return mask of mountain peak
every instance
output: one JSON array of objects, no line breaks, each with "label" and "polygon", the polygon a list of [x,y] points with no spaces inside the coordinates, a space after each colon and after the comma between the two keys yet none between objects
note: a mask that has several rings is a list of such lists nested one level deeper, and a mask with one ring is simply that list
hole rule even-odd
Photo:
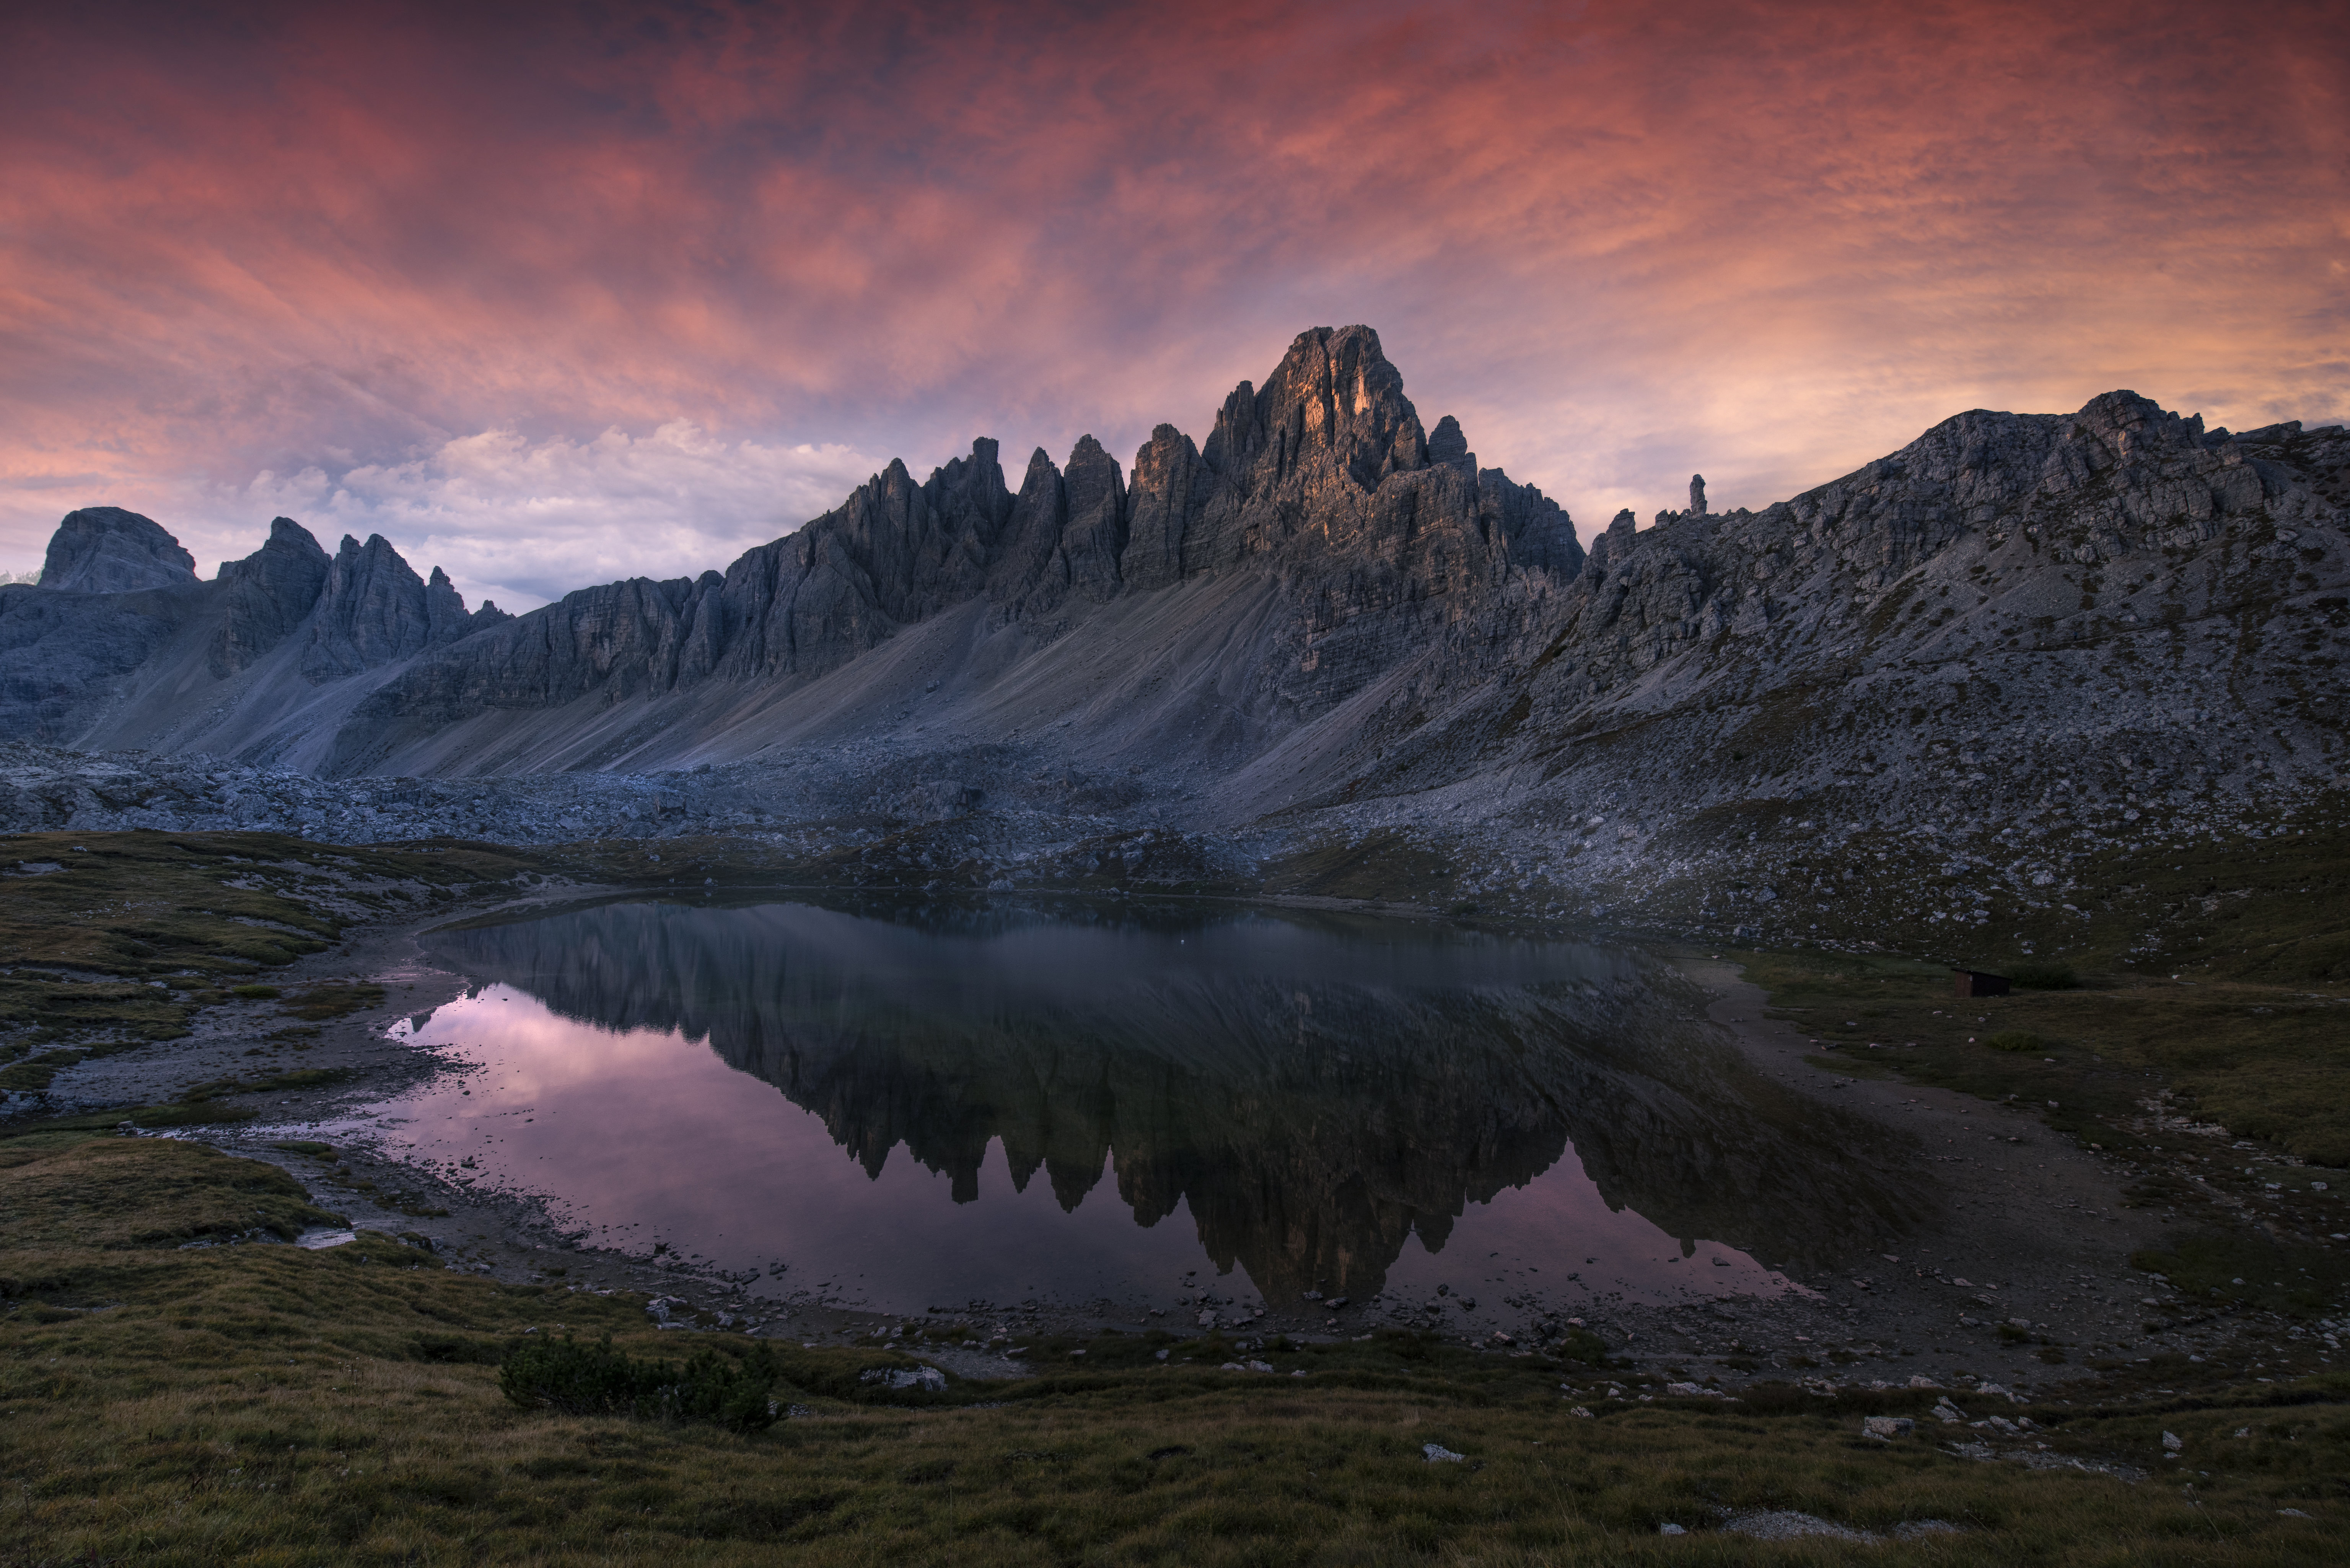
[{"label": "mountain peak", "polygon": [[165,529],[144,515],[109,505],[79,509],[66,515],[49,542],[39,587],[46,589],[89,593],[119,593],[179,587],[196,582],[193,558]]}]

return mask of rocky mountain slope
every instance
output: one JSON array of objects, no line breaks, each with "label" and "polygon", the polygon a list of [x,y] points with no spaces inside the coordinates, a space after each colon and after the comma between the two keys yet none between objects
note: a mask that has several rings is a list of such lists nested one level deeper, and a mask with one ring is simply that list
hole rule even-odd
[{"label": "rocky mountain slope", "polygon": [[68,514],[52,540],[39,584],[0,587],[0,731],[18,739],[149,750],[244,753],[268,749],[267,734],[331,725],[368,689],[420,655],[512,618],[487,603],[472,615],[440,568],[422,580],[380,535],[361,544],[347,536],[332,557],[293,519],[276,518],[265,544],[249,557],[224,564],[209,583],[195,576],[192,558],[154,521],[114,507],[93,507]]},{"label": "rocky mountain slope", "polygon": [[8,818],[24,826],[121,819],[215,820],[227,788],[255,815],[351,834],[459,824],[526,838],[773,827],[884,835],[941,817],[988,819],[981,881],[1102,874],[1102,845],[1171,829],[1244,867],[1289,858],[1293,885],[1556,912],[1628,904],[1711,927],[1789,930],[1848,920],[1868,865],[1968,868],[1965,887],[1907,914],[1975,932],[1994,896],[2059,901],[2082,855],[2333,821],[2343,805],[2342,662],[2350,634],[2350,435],[2290,424],[2231,435],[2117,391],[2065,416],[1966,412],[1852,474],[1759,512],[1664,511],[1644,530],[1624,513],[1584,553],[1563,510],[1477,460],[1450,417],[1426,428],[1367,327],[1302,334],[1262,389],[1243,383],[1201,442],[1161,425],[1126,470],[1088,438],[1062,467],[1035,452],[1014,491],[986,440],[919,483],[896,462],[828,514],[701,579],[608,584],[520,618],[465,610],[443,577],[424,584],[379,539],[328,558],[294,523],[208,585],[147,520],[94,509],[67,520],[40,588],[0,587],[0,711],[11,734],[70,748],[206,755],[204,768],[17,753]]},{"label": "rocky mountain slope", "polygon": [[[1137,455],[1131,478],[1089,437],[1061,469],[1038,451],[1013,493],[986,439],[919,483],[896,462],[827,514],[700,579],[632,580],[579,591],[530,616],[469,620],[440,580],[422,598],[365,587],[405,570],[385,544],[345,545],[333,593],[301,609],[303,585],[274,577],[276,618],[228,634],[234,647],[259,646],[290,616],[299,654],[230,659],[180,635],[192,575],[153,571],[137,586],[175,598],[107,607],[52,599],[71,578],[54,563],[37,595],[0,597],[0,646],[9,675],[0,709],[19,735],[79,747],[197,751],[329,774],[489,773],[653,766],[740,757],[815,737],[868,736],[891,726],[891,709],[922,708],[965,739],[1004,738],[1082,703],[1124,713],[1128,731],[1203,731],[1235,761],[1255,753],[1302,712],[1327,709],[1451,620],[1570,578],[1583,560],[1569,518],[1555,503],[1477,462],[1451,419],[1428,433],[1367,327],[1303,334],[1261,391],[1243,382],[1227,400],[1203,446],[1163,425]],[[1105,687],[1100,655],[1166,660],[1146,691]],[[145,545],[146,519],[93,510],[70,522],[76,536],[105,522]],[[226,595],[216,583],[202,605],[217,620]]]}]

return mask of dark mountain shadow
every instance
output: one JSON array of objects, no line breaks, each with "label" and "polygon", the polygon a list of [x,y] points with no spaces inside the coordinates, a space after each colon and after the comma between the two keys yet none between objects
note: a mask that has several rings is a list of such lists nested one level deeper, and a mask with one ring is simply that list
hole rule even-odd
[{"label": "dark mountain shadow", "polygon": [[1514,940],[1362,917],[1159,906],[693,904],[636,900],[441,929],[427,947],[454,970],[529,992],[560,1013],[603,1028],[679,1031],[820,1116],[834,1138],[876,1176],[899,1145],[972,1202],[989,1142],[1000,1138],[1021,1189],[1041,1170],[1064,1208],[1074,1209],[1109,1167],[1139,1224],[1153,1225],[1187,1200],[1204,1247],[1221,1269],[1239,1263],[1270,1301],[1291,1301],[1310,1288],[1362,1297],[1378,1290],[1410,1233],[1439,1251],[1465,1207],[1533,1180],[1572,1147],[1611,1207],[1630,1207],[1675,1236],[1721,1241],[1782,1262],[1822,1261],[1909,1230],[1924,1216],[1925,1195],[1892,1177],[1885,1135],[1854,1117],[1785,1093],[1694,1025],[1685,983],[1625,950]]}]

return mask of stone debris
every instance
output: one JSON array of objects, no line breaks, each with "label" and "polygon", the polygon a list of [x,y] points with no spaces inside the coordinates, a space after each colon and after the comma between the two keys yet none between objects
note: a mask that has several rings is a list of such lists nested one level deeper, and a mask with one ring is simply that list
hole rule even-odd
[{"label": "stone debris", "polygon": [[2132,1484],[2145,1480],[2150,1472],[2121,1461],[2093,1460],[2055,1453],[2043,1448],[1997,1449],[1987,1440],[1950,1445],[1947,1452],[1981,1462],[2006,1461],[2020,1464],[2033,1469],[2071,1469],[2087,1473],[2105,1474]]},{"label": "stone debris", "polygon": [[1870,1417],[1864,1419],[1863,1432],[1868,1438],[1888,1441],[1911,1435],[1915,1428],[1915,1421],[1908,1417]]},{"label": "stone debris", "polygon": [[1430,1463],[1451,1463],[1463,1462],[1466,1455],[1451,1450],[1439,1444],[1431,1442],[1424,1445],[1422,1450],[1425,1460]]},{"label": "stone debris", "polygon": [[911,1368],[870,1368],[859,1374],[859,1383],[878,1384],[893,1390],[915,1390],[932,1393],[942,1393],[949,1387],[946,1375],[936,1366],[920,1366]]},{"label": "stone debris", "polygon": [[1880,1539],[1870,1532],[1842,1525],[1805,1513],[1789,1511],[1773,1511],[1734,1514],[1719,1527],[1724,1532],[1763,1541],[1780,1541],[1818,1536],[1857,1542]]}]

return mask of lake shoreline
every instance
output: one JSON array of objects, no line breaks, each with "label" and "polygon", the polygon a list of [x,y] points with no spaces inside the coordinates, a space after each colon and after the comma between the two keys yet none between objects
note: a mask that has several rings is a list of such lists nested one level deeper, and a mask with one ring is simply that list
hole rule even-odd
[{"label": "lake shoreline", "polygon": [[[1763,1015],[1767,999],[1729,962],[1682,953],[1668,961],[1704,993],[1703,1017],[1753,1070],[1804,1097],[1863,1117],[1910,1145],[1914,1158],[1900,1177],[1929,1179],[1943,1211],[1930,1229],[1796,1274],[1806,1289],[1773,1299],[1715,1297],[1699,1289],[1686,1304],[1603,1303],[1565,1294],[1534,1304],[1503,1330],[1508,1341],[1475,1336],[1496,1355],[1523,1354],[1532,1321],[1552,1315],[1582,1317],[1623,1364],[1733,1388],[1754,1379],[1826,1379],[1845,1387],[1923,1376],[1948,1386],[1964,1375],[2020,1391],[2091,1376],[2081,1353],[2054,1365],[2038,1354],[2049,1341],[2083,1342],[2081,1313],[2058,1302],[2062,1272],[2093,1270],[2126,1288],[2131,1251],[2153,1244],[2166,1227],[2120,1202],[2126,1168],[2021,1116],[1962,1094],[1839,1074],[1818,1064],[1810,1035]],[[451,1266],[500,1279],[675,1297],[810,1344],[867,1340],[903,1314],[795,1303],[787,1314],[736,1283],[565,1236],[535,1197],[452,1182],[382,1153],[364,1135],[340,1137],[331,1163],[277,1147],[450,1069],[440,1057],[383,1034],[393,1019],[424,1013],[463,993],[469,981],[425,958],[421,934],[450,923],[662,889],[571,886],[355,928],[334,950],[302,959],[271,980],[292,987],[329,979],[371,979],[390,992],[383,1005],[320,1025],[300,1064],[348,1075],[336,1083],[270,1094],[255,1123],[190,1129],[184,1136],[283,1167],[359,1227],[427,1236]],[[104,1058],[60,1075],[55,1096],[69,1105],[158,1103],[235,1071],[263,1013],[224,1008],[204,1017],[191,1039]],[[1195,1326],[1173,1315],[1041,1303],[1037,1310],[975,1314],[1005,1321],[1009,1338],[1156,1328],[1188,1335]],[[1269,1311],[1241,1332],[1325,1340],[1427,1321],[1390,1301],[1350,1309],[1340,1324]],[[1257,900],[1267,905],[1444,919],[1431,911],[1334,898]],[[2126,1360],[2174,1348],[2115,1319],[2094,1325]],[[1018,1361],[968,1351],[951,1371],[982,1377],[1017,1375]],[[2002,1336],[1998,1324],[2018,1322],[2025,1337]]]}]

